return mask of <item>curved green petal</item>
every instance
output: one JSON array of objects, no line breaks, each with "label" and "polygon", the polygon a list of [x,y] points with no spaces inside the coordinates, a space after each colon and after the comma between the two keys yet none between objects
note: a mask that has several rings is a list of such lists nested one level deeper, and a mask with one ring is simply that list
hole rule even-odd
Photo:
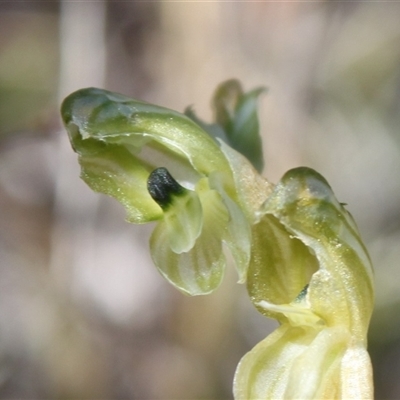
[{"label": "curved green petal", "polygon": [[111,196],[115,198],[125,207],[127,214],[127,220],[132,223],[144,223],[159,219],[163,216],[162,210],[154,201],[149,194],[146,188],[147,180],[152,167],[148,166],[140,161],[124,148],[115,146],[98,146],[94,143],[96,150],[91,153],[87,150],[85,156],[79,156],[79,162],[81,166],[81,177],[94,191],[103,193]]},{"label": "curved green petal", "polygon": [[257,214],[261,206],[266,200],[273,190],[273,185],[270,183],[257,172],[247,158],[226,144],[222,141],[220,141],[221,149],[229,163],[232,173],[235,186],[235,197],[250,223],[254,223],[257,218]]},{"label": "curved green petal", "polygon": [[326,327],[322,329],[314,329],[310,327],[294,327],[289,324],[284,324],[244,356],[240,362],[236,371],[234,385],[235,399],[240,400],[319,399],[323,400],[342,399],[351,400],[372,399],[372,392],[371,366],[368,354],[364,347],[355,345],[352,341],[350,333],[342,327]]},{"label": "curved green petal", "polygon": [[[302,242],[317,259],[319,270],[312,275],[306,295],[307,301],[312,312],[321,317],[330,326],[345,326],[358,341],[365,343],[367,330],[372,311],[374,294],[372,279],[372,268],[368,254],[361,240],[352,218],[343,206],[336,199],[329,185],[321,175],[311,169],[303,167],[291,170],[286,173],[264,205],[262,210],[267,216],[272,214],[281,225],[287,230],[288,234]],[[271,302],[276,303],[272,298]]]},{"label": "curved green petal", "polygon": [[239,276],[238,283],[244,283],[246,280],[248,267],[250,258],[251,246],[251,235],[250,224],[242,210],[236,202],[231,199],[227,192],[230,188],[226,184],[227,180],[225,175],[217,172],[210,175],[209,180],[209,184],[210,188],[215,190],[219,193],[224,204],[228,211],[229,219],[226,230],[221,238],[228,247],[235,262],[235,266]]},{"label": "curved green petal", "polygon": [[[217,144],[213,139],[189,118],[180,113],[162,107],[131,99],[122,95],[95,88],[89,88],[76,91],[64,100],[61,110],[64,123],[68,131],[73,146],[78,153],[84,152],[85,140],[90,138],[108,144],[112,143],[129,148],[133,152],[138,151],[145,145],[153,141],[172,151],[188,159],[195,170],[202,174],[207,175],[214,170],[222,170],[229,171],[228,165]],[[76,140],[76,135],[70,134],[77,131],[83,140]]]},{"label": "curved green petal", "polygon": [[164,221],[160,222],[153,232],[150,241],[151,252],[153,260],[160,272],[167,280],[184,293],[191,295],[198,295],[210,293],[219,286],[222,279],[225,266],[225,259],[222,246],[222,239],[226,233],[229,220],[228,211],[217,192],[209,189],[205,178],[195,187],[201,203],[203,214],[203,223],[201,233],[190,250],[178,254],[171,249],[170,242],[170,233]]},{"label": "curved green petal", "polygon": [[303,243],[288,232],[282,224],[272,215],[265,215],[260,222],[252,227],[252,255],[248,270],[247,285],[248,291],[253,303],[265,315],[283,321],[287,320],[285,316],[270,309],[266,309],[259,306],[259,301],[266,301],[278,305],[292,303],[309,282],[312,276],[318,269],[317,259]]},{"label": "curved green petal", "polygon": [[196,240],[200,234],[203,226],[203,211],[201,203],[198,196],[195,191],[186,190],[184,195],[175,197],[172,203],[165,212],[162,224],[165,228],[167,232],[167,242],[172,251],[178,254],[189,251],[193,247]]}]

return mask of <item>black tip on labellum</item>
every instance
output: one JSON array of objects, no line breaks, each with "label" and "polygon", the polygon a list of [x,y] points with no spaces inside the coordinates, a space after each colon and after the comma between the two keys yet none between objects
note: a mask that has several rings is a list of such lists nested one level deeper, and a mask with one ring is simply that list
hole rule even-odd
[{"label": "black tip on labellum", "polygon": [[301,291],[295,300],[299,302],[303,300],[307,294],[308,289],[309,285],[308,283]]},{"label": "black tip on labellum", "polygon": [[178,195],[183,194],[185,189],[173,178],[166,168],[161,167],[154,170],[150,175],[147,181],[147,187],[149,192],[151,196],[159,205],[163,209],[167,207],[171,203],[173,195]]}]

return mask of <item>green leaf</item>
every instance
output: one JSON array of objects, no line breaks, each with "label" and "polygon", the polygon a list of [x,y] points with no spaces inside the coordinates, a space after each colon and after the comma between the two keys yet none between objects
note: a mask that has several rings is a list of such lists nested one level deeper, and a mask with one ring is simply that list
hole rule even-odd
[{"label": "green leaf", "polygon": [[211,123],[209,124],[203,121],[199,118],[197,116],[195,112],[191,106],[185,109],[184,114],[192,120],[198,125],[206,132],[212,137],[215,139],[219,139],[226,143],[229,143],[229,140],[223,128],[217,123]]},{"label": "green leaf", "polygon": [[257,101],[260,94],[266,90],[265,88],[257,88],[245,94],[238,80],[228,80],[220,85],[215,92],[213,99],[213,105],[215,112],[215,121],[223,128],[228,139],[228,144],[249,159],[258,172],[262,172],[264,165],[263,154],[261,138],[259,132],[259,125],[257,113]]},{"label": "green leaf", "polygon": [[233,79],[225,82],[218,86],[213,96],[212,103],[215,115],[215,122],[209,124],[199,119],[191,107],[189,107],[185,110],[185,114],[208,133],[212,137],[227,144],[247,158],[258,172],[262,172],[264,165],[262,145],[261,137],[259,131],[259,125],[257,111],[257,101],[260,94],[266,90],[265,88],[258,88],[246,93],[243,92],[240,82]]}]

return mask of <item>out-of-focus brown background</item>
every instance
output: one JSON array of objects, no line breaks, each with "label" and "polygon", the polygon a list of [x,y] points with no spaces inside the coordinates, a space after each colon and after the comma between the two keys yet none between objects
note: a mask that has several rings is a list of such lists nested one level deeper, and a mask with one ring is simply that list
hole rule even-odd
[{"label": "out-of-focus brown background", "polygon": [[234,369],[241,356],[276,326],[256,313],[231,268],[221,288],[210,297],[186,298],[167,284],[158,274],[149,258],[147,243],[151,227],[125,224],[123,208],[106,196],[94,194],[78,179],[79,168],[60,123],[58,108],[63,97],[81,87],[98,86],[179,110],[192,103],[201,117],[210,119],[209,99],[218,82],[234,77],[240,79],[247,90],[263,84],[270,88],[259,104],[266,162],[265,175],[275,183],[288,168],[305,165],[318,169],[330,182],[341,202],[346,202],[355,217],[374,261],[376,273],[377,303],[370,334],[370,349],[375,371],[376,399],[400,399],[400,390],[400,132],[400,4],[380,2],[184,2],[106,1],[9,1],[0,3],[0,399],[230,399]]}]

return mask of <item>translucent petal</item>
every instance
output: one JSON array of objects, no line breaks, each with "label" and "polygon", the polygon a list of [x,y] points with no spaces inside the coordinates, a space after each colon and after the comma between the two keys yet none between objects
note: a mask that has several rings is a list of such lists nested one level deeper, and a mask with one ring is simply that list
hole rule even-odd
[{"label": "translucent petal", "polygon": [[[235,400],[241,400],[318,399],[348,399],[342,396],[342,387],[348,377],[343,375],[343,357],[351,342],[349,332],[340,327],[333,327],[321,329],[316,329],[309,327],[294,327],[289,324],[284,324],[244,356],[240,362],[236,371],[234,384]],[[358,397],[352,397],[352,399],[361,399],[370,397],[361,397],[367,390],[361,390]],[[366,362],[365,357],[359,362]],[[368,368],[368,363],[363,366]]]},{"label": "translucent petal", "polygon": [[231,199],[226,192],[224,183],[226,182],[225,175],[217,172],[210,175],[209,180],[210,187],[216,190],[221,196],[221,198],[228,211],[229,217],[229,221],[227,225],[227,229],[222,239],[227,245],[232,255],[235,262],[235,266],[239,275],[239,283],[243,283],[246,281],[248,265],[249,265],[251,249],[251,234],[250,225],[243,212],[236,202]]},{"label": "translucent petal", "polygon": [[90,138],[96,141],[101,141],[135,149],[139,149],[152,140],[189,160],[194,169],[201,174],[207,175],[214,170],[221,170],[230,171],[227,163],[216,142],[196,124],[189,118],[178,112],[132,99],[124,96],[100,89],[92,88],[86,88],[73,93],[64,100],[61,110],[65,126],[70,134],[71,141],[77,153],[84,151],[81,147],[85,141],[75,141],[76,135],[71,135],[72,131],[77,131],[82,139]]},{"label": "translucent petal", "polygon": [[270,309],[266,309],[259,306],[260,301],[266,301],[277,305],[292,303],[309,282],[312,276],[318,269],[317,259],[301,241],[291,236],[282,224],[273,215],[265,215],[260,222],[252,227],[253,240],[252,247],[252,255],[248,271],[247,284],[248,291],[253,302],[262,314],[284,321],[283,316]]},{"label": "translucent petal", "polygon": [[203,224],[203,212],[200,200],[196,192],[190,190],[186,190],[183,196],[175,196],[172,203],[165,212],[163,224],[168,233],[167,240],[172,251],[179,254],[188,251],[193,247],[196,240],[200,234]]},{"label": "translucent petal", "polygon": [[222,249],[222,239],[226,233],[229,217],[228,212],[222,201],[220,196],[216,191],[207,189],[207,185],[201,182],[200,186],[204,184],[205,188],[201,188],[197,192],[200,199],[203,211],[203,224],[201,233],[194,245],[189,251],[178,254],[173,251],[169,245],[169,232],[164,221],[160,222],[153,232],[150,243],[153,260],[162,275],[182,292],[192,295],[208,294],[218,287],[222,279],[225,266],[225,259]]},{"label": "translucent petal", "polygon": [[268,302],[264,300],[259,302],[257,305],[263,309],[282,314],[286,317],[291,326],[313,327],[315,329],[320,328],[325,326],[325,322],[317,315],[312,312],[308,306],[307,302],[303,296],[302,299],[298,301],[297,299],[290,304],[277,305]]},{"label": "translucent petal", "polygon": [[86,155],[79,156],[79,160],[81,167],[81,178],[94,190],[109,195],[117,199],[125,208],[127,212],[127,221],[135,223],[143,223],[159,219],[163,216],[161,208],[156,204],[147,191],[147,179],[149,175],[151,167],[147,166],[138,160],[124,148],[112,146],[103,146],[91,155],[87,150]]},{"label": "translucent petal", "polygon": [[362,399],[369,400],[373,400],[373,386],[372,367],[369,355],[365,347],[360,345],[361,346],[353,346],[347,349],[341,361],[341,390],[343,399],[356,400]]},{"label": "translucent petal", "polygon": [[222,195],[224,203],[229,211],[230,219],[227,226],[227,231],[224,240],[228,247],[232,255],[235,262],[235,266],[239,276],[238,282],[243,284],[246,280],[249,262],[250,261],[251,245],[251,232],[249,224],[241,210],[235,202],[224,193]]},{"label": "translucent petal", "polygon": [[329,185],[323,177],[311,169],[302,167],[287,172],[263,207],[264,213],[273,215],[276,219],[292,237],[299,239],[315,256],[319,265],[318,271],[312,275],[307,292],[307,298],[311,308],[314,313],[321,316],[330,326],[339,325],[345,326],[357,340],[365,342],[370,318],[372,312],[374,292],[372,278],[372,268],[369,257],[351,217],[344,207],[336,199]]},{"label": "translucent petal", "polygon": [[232,172],[235,185],[235,195],[240,206],[251,223],[255,222],[257,218],[257,213],[260,209],[261,206],[266,200],[273,190],[273,185],[271,184],[258,173],[246,158],[222,141],[220,141],[221,149],[228,161]]}]

